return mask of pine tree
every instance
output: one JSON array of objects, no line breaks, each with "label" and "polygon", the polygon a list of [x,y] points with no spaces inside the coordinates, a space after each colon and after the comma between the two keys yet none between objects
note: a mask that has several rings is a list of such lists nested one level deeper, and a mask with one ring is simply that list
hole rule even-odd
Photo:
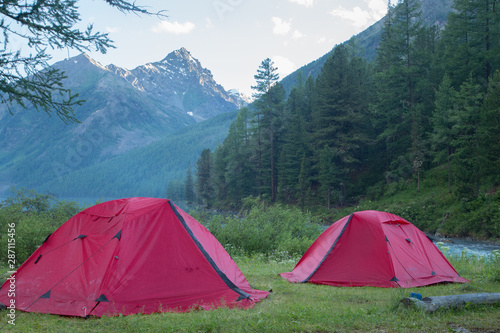
[{"label": "pine tree", "polygon": [[426,32],[422,27],[420,2],[416,0],[404,0],[399,2],[397,6],[389,8],[388,18],[385,23],[377,59],[377,87],[378,101],[375,106],[375,115],[379,134],[379,140],[385,143],[387,172],[386,176],[387,182],[392,178],[397,179],[401,177],[407,178],[414,172],[419,172],[424,156],[424,119],[431,111],[429,106],[424,103],[427,89],[421,91],[422,87],[429,87],[424,81],[423,73],[431,64],[424,60],[429,56],[421,51],[425,48]]},{"label": "pine tree", "polygon": [[250,143],[250,130],[249,126],[250,110],[247,108],[242,108],[239,112],[236,119],[231,125],[227,137],[224,141],[223,145],[226,152],[224,156],[224,161],[226,166],[225,173],[225,177],[227,185],[227,191],[228,199],[234,206],[238,206],[243,198],[247,197],[254,194],[256,172],[252,160],[252,151]]},{"label": "pine tree", "polygon": [[[86,30],[81,30],[78,26],[81,20],[76,0],[64,0],[26,1],[14,0],[12,1],[2,1],[0,8],[0,30],[3,37],[0,58],[1,67],[0,76],[0,100],[9,107],[15,104],[25,107],[32,106],[38,111],[43,111],[50,115],[55,114],[66,123],[78,121],[74,115],[73,106],[80,105],[85,101],[78,98],[77,94],[64,87],[63,82],[66,77],[65,73],[48,66],[48,63],[52,58],[46,49],[63,49],[68,48],[85,51],[94,49],[104,54],[108,48],[113,47],[107,33],[95,32],[92,25],[88,26]],[[130,13],[152,15],[145,8],[124,0],[104,0],[108,4],[125,13]],[[18,49],[19,42],[25,44],[22,49]],[[155,14],[164,17],[161,12]]]},{"label": "pine tree", "polygon": [[[333,156],[332,162],[336,171],[337,188],[344,187],[349,188],[352,184],[352,176],[361,164],[363,146],[369,142],[369,133],[367,117],[368,104],[370,100],[370,75],[366,63],[358,57],[353,57],[345,46],[341,45],[335,48],[332,56],[328,59],[316,81],[312,116],[313,128],[312,147],[317,152],[324,151],[324,147],[328,146],[330,152]],[[320,163],[320,157],[316,155],[316,164]]]},{"label": "pine tree", "polygon": [[319,157],[319,174],[318,179],[321,185],[321,191],[325,197],[327,208],[330,209],[332,200],[333,199],[339,198],[340,194],[338,189],[339,181],[338,176],[340,173],[338,170],[334,160],[334,154],[330,148],[326,144],[321,151]]},{"label": "pine tree", "polygon": [[189,164],[186,176],[185,187],[184,194],[187,205],[191,206],[194,202],[194,183],[192,175],[191,166],[191,164]]},{"label": "pine tree", "polygon": [[453,158],[453,163],[456,168],[456,173],[457,195],[460,199],[464,198],[469,200],[475,198],[479,194],[480,180],[480,173],[479,142],[478,129],[480,117],[482,96],[481,90],[481,86],[475,82],[474,78],[470,75],[468,80],[461,85],[453,120],[455,123],[453,129],[455,132],[455,137],[452,143],[454,149]]},{"label": "pine tree", "polygon": [[228,184],[226,180],[227,158],[227,150],[224,144],[220,145],[221,146],[216,147],[212,155],[213,161],[212,175],[213,183],[217,205],[217,207],[221,207],[228,199]]},{"label": "pine tree", "polygon": [[448,173],[448,192],[451,193],[451,166],[452,142],[454,138],[453,131],[454,124],[453,119],[454,109],[458,95],[451,85],[451,80],[449,76],[445,75],[437,93],[436,92],[435,110],[432,117],[433,128],[433,132],[431,136],[431,142],[434,152],[434,162],[438,163],[442,163],[446,161]]},{"label": "pine tree", "polygon": [[500,65],[500,24],[500,20],[496,6],[497,0],[454,0],[454,11],[450,13],[447,26],[445,30],[443,43],[446,43],[446,52],[444,60],[445,67],[450,76],[453,83],[456,88],[468,79],[469,73],[486,90],[487,84],[493,73]]},{"label": "pine tree", "polygon": [[480,163],[482,167],[482,176],[489,178],[489,182],[495,184],[500,183],[500,96],[500,71],[496,71],[489,83],[487,92],[482,106],[482,110],[479,121],[478,135],[479,137],[479,155],[481,159]]},{"label": "pine tree", "polygon": [[182,181],[177,179],[173,179],[175,180],[170,180],[167,185],[166,194],[166,198],[167,198],[174,201],[179,201],[184,200],[184,185]]},{"label": "pine tree", "polygon": [[[275,144],[275,140],[279,126],[280,115],[282,112],[285,93],[283,86],[276,83],[279,78],[279,74],[277,73],[277,69],[271,59],[267,58],[261,63],[255,77],[257,85],[252,87],[257,92],[253,95],[258,98],[254,103],[256,110],[257,125],[256,129],[258,138],[257,144],[258,152],[259,187],[261,192],[265,188],[264,171],[269,169],[270,175],[265,178],[271,180],[269,185],[272,203],[276,200],[278,178],[276,168],[277,150]],[[264,140],[268,140],[269,149],[264,149]],[[264,162],[263,153],[269,152],[269,156]],[[263,163],[270,163],[269,168],[264,168]]]},{"label": "pine tree", "polygon": [[311,155],[304,121],[302,116],[306,98],[304,92],[304,86],[300,84],[301,80],[298,80],[297,85],[290,93],[285,109],[282,140],[283,144],[280,152],[279,163],[279,192],[281,197],[284,202],[291,202],[295,201],[300,193],[302,186],[297,184],[301,170],[301,166],[304,158]]},{"label": "pine tree", "polygon": [[196,175],[197,181],[196,180],[197,192],[198,196],[205,207],[210,207],[212,203],[214,196],[214,191],[212,179],[212,167],[211,154],[210,149],[204,149],[198,159],[196,167],[197,171]]}]

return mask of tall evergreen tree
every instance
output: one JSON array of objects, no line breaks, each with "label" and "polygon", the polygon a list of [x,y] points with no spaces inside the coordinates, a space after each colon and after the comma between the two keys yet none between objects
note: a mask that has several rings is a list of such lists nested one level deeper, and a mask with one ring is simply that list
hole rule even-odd
[{"label": "tall evergreen tree", "polygon": [[191,164],[189,164],[186,176],[185,189],[184,191],[186,203],[191,206],[194,202],[194,183],[191,168]]},{"label": "tall evergreen tree", "polygon": [[448,173],[448,192],[451,193],[451,179],[452,181],[451,170],[452,142],[454,139],[454,133],[453,129],[454,125],[454,110],[457,98],[457,93],[451,85],[451,80],[449,76],[445,75],[437,93],[436,92],[435,110],[432,117],[433,131],[431,138],[432,147],[434,152],[434,161],[437,163],[442,163],[446,161]]},{"label": "tall evergreen tree", "polygon": [[303,111],[306,106],[305,104],[306,100],[303,84],[298,80],[296,87],[292,89],[285,107],[282,146],[279,159],[279,189],[280,195],[285,202],[292,202],[296,200],[304,184],[299,185],[297,181],[301,171],[301,166],[306,156],[311,157],[307,134],[303,117]]},{"label": "tall evergreen tree", "polygon": [[319,157],[319,172],[318,179],[321,185],[320,184],[321,191],[326,201],[326,205],[328,209],[330,209],[332,200],[340,197],[339,184],[339,172],[335,163],[335,155],[331,149],[326,144],[320,152]]},{"label": "tall evergreen tree", "polygon": [[227,150],[224,144],[220,145],[221,146],[216,147],[212,155],[213,164],[212,173],[212,178],[217,204],[218,207],[222,207],[228,199],[228,184],[226,180],[226,172],[227,164],[226,160]]},{"label": "tall evergreen tree", "polygon": [[253,153],[251,149],[250,140],[250,130],[249,126],[250,112],[249,108],[242,108],[239,112],[236,119],[231,125],[227,137],[224,141],[224,148],[226,151],[224,158],[226,167],[225,172],[225,176],[227,187],[228,200],[232,202],[233,205],[237,206],[243,198],[254,194],[256,170],[252,162],[252,157]]},{"label": "tall evergreen tree", "polygon": [[461,85],[454,116],[454,123],[455,138],[452,143],[455,149],[453,163],[456,168],[457,197],[462,198],[471,199],[475,197],[479,194],[480,182],[480,173],[479,142],[478,129],[480,117],[482,96],[481,86],[475,82],[474,78],[470,75],[468,80]]},{"label": "tall evergreen tree", "polygon": [[[257,92],[253,95],[258,98],[254,103],[256,109],[257,127],[256,126],[257,135],[259,182],[260,192],[264,187],[264,170],[270,170],[270,176],[265,178],[270,180],[270,193],[272,202],[276,201],[277,187],[277,175],[276,166],[277,150],[275,144],[275,139],[278,129],[279,118],[282,111],[285,94],[284,87],[280,84],[276,84],[279,78],[279,74],[277,73],[277,69],[271,59],[267,58],[260,65],[255,78],[258,85],[251,87]],[[269,169],[263,167],[264,160],[262,155],[265,151],[269,152],[269,158],[265,161],[270,163]],[[263,140],[268,140],[269,150],[263,150]],[[264,134],[264,128],[267,135]]]},{"label": "tall evergreen tree", "polygon": [[[419,46],[427,39],[423,36],[420,2],[416,0],[401,0],[396,7],[390,7],[387,20],[385,24],[377,58],[377,87],[378,101],[375,106],[378,130],[380,134],[379,139],[385,143],[387,171],[387,181],[391,178],[408,177],[419,168],[422,162],[423,154],[423,116],[426,112],[426,105],[419,105],[426,94],[418,90],[419,84],[422,88],[422,73],[425,69],[423,65],[426,55]],[[424,66],[430,66],[429,62]]]},{"label": "tall evergreen tree", "polygon": [[481,158],[480,164],[481,164],[484,177],[490,178],[489,181],[494,184],[500,183],[500,96],[500,71],[497,71],[490,80],[485,98],[482,107],[482,111],[479,120],[479,127],[478,131],[479,141],[479,154]]},{"label": "tall evergreen tree", "polygon": [[[344,186],[348,188],[352,185],[352,175],[360,166],[362,157],[361,155],[362,147],[368,143],[369,139],[368,135],[369,131],[367,117],[368,104],[370,100],[370,75],[365,61],[357,57],[353,57],[345,45],[340,45],[335,48],[332,56],[328,59],[316,81],[312,116],[313,127],[312,147],[317,152],[324,151],[326,145],[334,157],[332,162],[336,171],[337,188]],[[315,163],[320,163],[320,158],[317,154]]]},{"label": "tall evergreen tree", "polygon": [[174,201],[180,201],[184,199],[184,185],[183,181],[177,179],[173,179],[168,182],[166,192],[166,198],[167,198]]},{"label": "tall evergreen tree", "polygon": [[197,168],[197,179],[196,183],[198,196],[202,203],[206,207],[210,207],[214,197],[214,191],[212,179],[212,165],[211,154],[210,149],[204,149],[201,154],[197,161],[196,170]]},{"label": "tall evergreen tree", "polygon": [[450,13],[443,41],[446,45],[446,52],[444,62],[447,72],[449,73],[455,88],[456,88],[468,79],[470,72],[485,91],[489,80],[496,69],[499,69],[500,62],[500,19],[498,15],[497,0],[454,0],[454,11]]}]

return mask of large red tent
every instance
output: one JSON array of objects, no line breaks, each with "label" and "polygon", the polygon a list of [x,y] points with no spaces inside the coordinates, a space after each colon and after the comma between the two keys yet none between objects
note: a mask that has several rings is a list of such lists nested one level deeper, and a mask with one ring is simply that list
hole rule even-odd
[{"label": "large red tent", "polygon": [[[94,316],[175,311],[183,312],[194,308],[212,309],[221,306],[247,308],[267,296],[268,292],[253,289],[235,263],[222,246],[208,230],[170,201],[165,199],[141,198],[130,198],[105,202],[89,208],[79,213],[66,222],[47,238],[39,248],[19,267],[15,276],[16,291],[15,302],[17,310],[76,316]],[[8,281],[0,288],[0,303],[10,304]]]},{"label": "large red tent", "polygon": [[337,221],[324,231],[315,241],[302,257],[291,272],[279,274],[290,282],[299,283],[306,282],[336,286],[364,286],[409,288],[444,282],[468,282],[460,276],[439,250],[425,234],[412,224],[404,219],[393,214],[377,211],[359,211]]}]

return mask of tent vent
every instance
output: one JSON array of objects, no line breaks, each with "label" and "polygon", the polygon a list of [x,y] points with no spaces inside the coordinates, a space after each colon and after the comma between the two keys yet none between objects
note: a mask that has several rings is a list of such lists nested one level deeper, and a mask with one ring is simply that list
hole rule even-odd
[{"label": "tent vent", "polygon": [[384,235],[387,243],[388,241],[389,243],[389,241],[386,235]]},{"label": "tent vent", "polygon": [[79,236],[73,239],[74,240],[82,238],[82,239],[88,236],[86,235],[79,235]]},{"label": "tent vent", "polygon": [[97,302],[110,302],[106,297],[104,294],[102,294],[94,301]]},{"label": "tent vent", "polygon": [[37,264],[40,259],[42,255],[40,254],[35,261],[34,264]]},{"label": "tent vent", "polygon": [[120,258],[117,256],[113,257],[118,260]]},{"label": "tent vent", "polygon": [[437,275],[433,270],[431,274],[432,275],[434,275],[432,276]]},{"label": "tent vent", "polygon": [[42,298],[49,299],[51,294],[51,291],[50,290],[41,296],[39,297]]},{"label": "tent vent", "polygon": [[413,243],[412,242],[410,238],[408,238],[405,240],[409,243]]},{"label": "tent vent", "polygon": [[121,230],[112,238],[117,238],[120,242],[121,238]]},{"label": "tent vent", "polygon": [[395,282],[399,281],[395,276],[389,281],[391,281]]}]

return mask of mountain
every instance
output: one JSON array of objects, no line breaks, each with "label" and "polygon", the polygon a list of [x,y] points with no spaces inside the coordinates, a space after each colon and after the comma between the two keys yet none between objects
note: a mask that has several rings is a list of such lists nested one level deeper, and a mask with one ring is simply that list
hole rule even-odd
[{"label": "mountain", "polygon": [[202,67],[199,61],[193,57],[184,47],[171,53],[161,61],[147,64],[128,71],[112,65],[107,68],[124,78],[133,86],[140,91],[145,92],[153,101],[170,109],[190,115],[197,121],[202,121],[219,114],[231,111],[238,107],[240,101],[237,97],[226,92],[222,86],[216,83],[210,71]]},{"label": "mountain", "polygon": [[186,49],[182,48],[169,54],[161,61],[140,66],[130,71],[113,65],[103,66],[84,54],[57,63],[52,66],[66,72],[65,87],[79,93],[79,97],[85,100],[84,105],[75,107],[75,113],[80,122],[66,125],[61,121],[29,108],[12,107],[12,116],[4,105],[0,107],[0,193],[12,185],[38,188],[53,181],[62,181],[66,175],[98,164],[138,148],[145,147],[181,129],[218,115],[237,110],[242,102],[215,82],[210,71],[204,68]]},{"label": "mountain", "polygon": [[236,119],[237,111],[233,111],[216,116],[205,121],[184,127],[144,147],[138,148],[104,161],[73,170],[38,186],[37,189],[44,192],[48,191],[62,197],[96,198],[111,198],[139,196],[164,197],[168,183],[174,179],[183,180],[190,164],[194,171],[195,164],[203,149],[208,148],[212,149],[223,142],[226,136],[231,123]]},{"label": "mountain", "polygon": [[237,89],[231,89],[227,92],[231,95],[237,100],[239,101],[240,108],[246,106],[254,101],[254,98],[251,96],[246,95],[246,94],[241,91]]},{"label": "mountain", "polygon": [[[0,107],[0,195],[11,185],[23,186],[66,196],[89,196],[162,195],[169,180],[184,176],[189,164],[193,166],[203,148],[213,148],[224,140],[231,121],[237,115],[234,111],[252,101],[236,90],[228,91],[216,83],[210,71],[204,68],[184,47],[168,54],[164,59],[129,70],[112,65],[103,66],[84,54],[56,63],[54,67],[64,70],[68,77],[64,85],[80,95],[85,101],[84,105],[75,108],[76,114],[81,123],[65,125],[62,121],[48,117],[33,110],[13,107],[13,117],[5,107]],[[374,60],[383,25],[383,19],[349,40],[354,42],[367,60]],[[422,0],[423,20],[429,25],[437,23],[443,27],[454,0]],[[318,75],[330,52],[300,69],[304,78]],[[291,90],[296,83],[297,71],[281,80],[287,91]]]},{"label": "mountain", "polygon": [[[374,60],[376,56],[376,52],[379,45],[385,18],[385,17],[363,31],[352,37],[344,43],[352,43],[357,46],[358,51],[362,57],[369,61]],[[452,11],[452,7],[454,0],[420,0],[422,11],[422,20],[427,27],[435,24],[444,29],[447,20],[448,14]],[[316,78],[327,59],[333,53],[333,49],[321,57],[298,69],[281,80],[281,82],[288,93],[296,84],[298,72],[302,72],[302,77],[306,78],[309,76]]]}]

